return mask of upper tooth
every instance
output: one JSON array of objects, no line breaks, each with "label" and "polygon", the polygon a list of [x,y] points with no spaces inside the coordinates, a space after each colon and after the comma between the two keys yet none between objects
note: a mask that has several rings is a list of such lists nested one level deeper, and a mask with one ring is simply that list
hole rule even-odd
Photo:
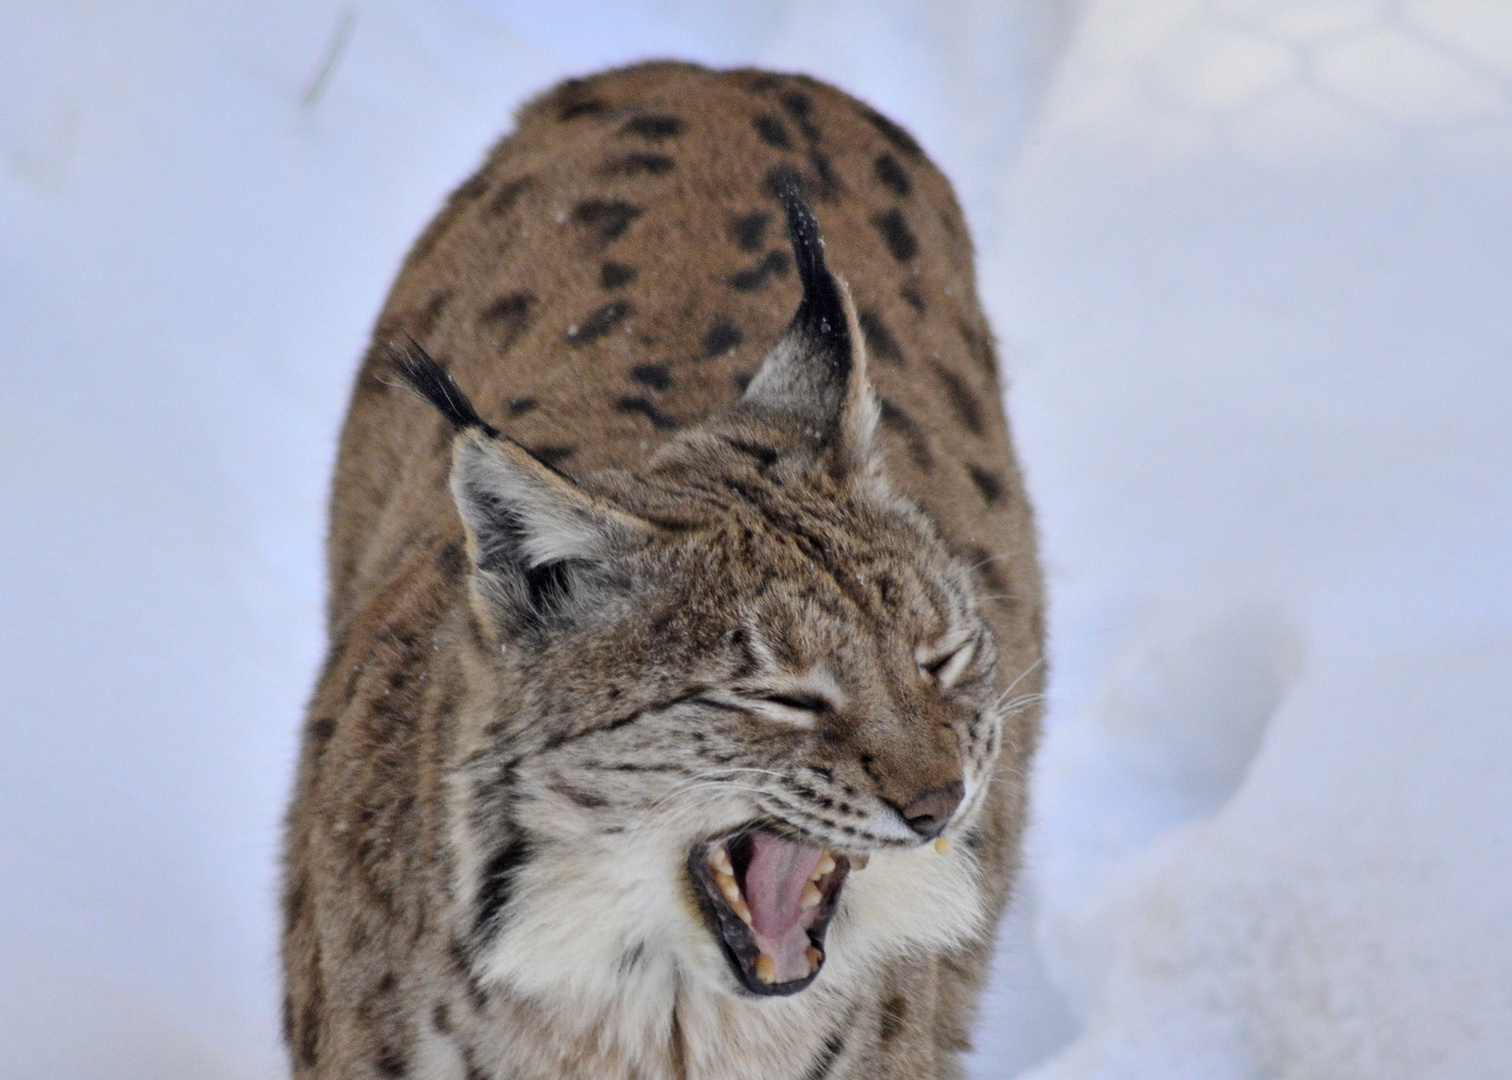
[{"label": "upper tooth", "polygon": [[733,876],[734,870],[727,851],[722,843],[714,849],[709,858],[710,864],[717,872],[727,875]]},{"label": "upper tooth", "polygon": [[738,885],[734,877],[726,874],[716,874],[716,883],[727,900],[733,904],[737,900],[741,899],[741,893]]},{"label": "upper tooth", "polygon": [[800,910],[807,910],[817,906],[822,902],[824,896],[813,882],[806,882],[800,900]]},{"label": "upper tooth", "polygon": [[816,868],[814,875],[815,880],[834,871],[836,867],[836,862],[832,855],[826,850],[822,855]]},{"label": "upper tooth", "polygon": [[850,856],[851,868],[858,871],[863,870],[867,867],[869,860],[869,854],[863,853]]},{"label": "upper tooth", "polygon": [[748,926],[752,925],[753,919],[747,903],[741,898],[738,897],[730,902],[730,905],[737,915]]}]

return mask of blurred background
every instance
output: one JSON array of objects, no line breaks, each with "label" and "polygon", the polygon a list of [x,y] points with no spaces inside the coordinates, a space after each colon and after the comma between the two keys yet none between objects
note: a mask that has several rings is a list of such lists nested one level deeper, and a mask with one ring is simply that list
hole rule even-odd
[{"label": "blurred background", "polygon": [[0,1077],[112,1080],[279,1077],[276,858],[302,706],[321,654],[323,499],[354,364],[402,253],[528,95],[565,76],[654,55],[802,70],[834,82],[908,126],[956,183],[976,236],[984,299],[1000,340],[1011,417],[1042,527],[1052,604],[1052,693],[1025,878],[1003,934],[971,1068],[975,1078],[1483,1078],[1512,1072],[1512,5],[1503,0],[602,0],[302,0],[246,4],[10,0],[0,45]]}]

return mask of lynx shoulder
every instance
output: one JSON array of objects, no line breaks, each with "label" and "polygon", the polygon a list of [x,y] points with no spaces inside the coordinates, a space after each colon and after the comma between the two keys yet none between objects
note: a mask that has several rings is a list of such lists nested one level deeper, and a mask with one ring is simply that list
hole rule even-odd
[{"label": "lynx shoulder", "polygon": [[948,184],[904,130],[843,93],[807,78],[656,63],[566,83],[537,100],[415,243],[381,314],[342,433],[331,507],[328,658],[310,707],[288,827],[284,923],[285,1029],[296,1076],[522,1080],[917,1078],[958,1076],[998,919],[1014,877],[1043,671],[1042,599],[1032,523],[1006,429],[991,338],[975,297],[970,241]]}]

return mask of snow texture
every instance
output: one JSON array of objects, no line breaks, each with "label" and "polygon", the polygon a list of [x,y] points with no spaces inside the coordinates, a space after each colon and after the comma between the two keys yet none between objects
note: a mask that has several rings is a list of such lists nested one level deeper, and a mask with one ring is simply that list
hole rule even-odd
[{"label": "snow texture", "polygon": [[1502,0],[1089,0],[539,3],[504,0],[102,4],[11,3],[0,39],[0,364],[0,765],[0,1075],[113,1080],[278,1077],[275,860],[299,717],[322,648],[320,534],[335,433],[361,344],[405,247],[529,94],[566,75],[656,54],[807,70],[845,86],[908,125],[957,183],[978,240],[984,295],[1001,340],[1015,431],[1040,515],[1052,600],[1052,691],[1025,880],[1004,929],[971,1067],[976,1078],[1489,1078],[1512,1067],[1512,304],[1512,9]]}]

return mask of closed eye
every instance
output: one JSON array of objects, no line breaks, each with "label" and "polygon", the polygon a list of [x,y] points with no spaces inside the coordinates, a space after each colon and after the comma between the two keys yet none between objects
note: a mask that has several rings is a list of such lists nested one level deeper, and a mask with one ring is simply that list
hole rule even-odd
[{"label": "closed eye", "polygon": [[950,634],[930,648],[920,647],[914,653],[921,673],[947,691],[955,686],[970,665],[975,655],[977,640],[975,634],[967,633]]},{"label": "closed eye", "polygon": [[766,694],[761,696],[760,700],[785,708],[816,713],[827,713],[833,711],[833,707],[829,701],[819,696],[798,694]]}]

